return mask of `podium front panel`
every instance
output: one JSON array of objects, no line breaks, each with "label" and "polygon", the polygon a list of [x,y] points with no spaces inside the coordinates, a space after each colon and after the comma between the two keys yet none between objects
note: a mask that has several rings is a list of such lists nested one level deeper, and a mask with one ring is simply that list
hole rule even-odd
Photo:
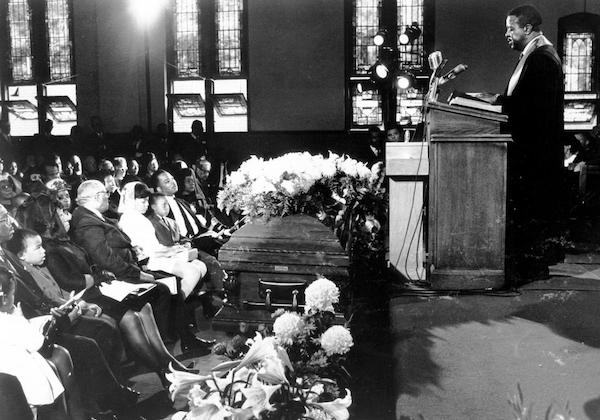
[{"label": "podium front panel", "polygon": [[455,136],[432,135],[430,139],[430,155],[429,254],[428,269],[429,279],[434,289],[469,289],[500,288],[504,283],[507,143],[511,136],[494,134]]}]

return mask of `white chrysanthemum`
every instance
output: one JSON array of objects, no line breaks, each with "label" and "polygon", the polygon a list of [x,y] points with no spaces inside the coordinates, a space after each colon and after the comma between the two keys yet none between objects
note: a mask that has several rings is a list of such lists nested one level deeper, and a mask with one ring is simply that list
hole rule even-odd
[{"label": "white chrysanthemum", "polygon": [[255,180],[251,187],[251,190],[252,194],[259,195],[265,193],[276,191],[274,185],[263,178],[260,178]]},{"label": "white chrysanthemum", "polygon": [[304,322],[301,316],[294,312],[286,312],[274,320],[273,330],[279,342],[283,344],[292,344],[293,340],[301,333],[304,326]]},{"label": "white chrysanthemum", "polygon": [[280,185],[282,189],[292,196],[296,193],[296,188],[293,182],[289,180],[283,180]]},{"label": "white chrysanthemum", "polygon": [[238,171],[234,171],[228,176],[228,180],[231,186],[239,186],[243,185],[246,181],[246,177],[245,176],[242,172]]},{"label": "white chrysanthemum", "polygon": [[348,329],[340,325],[334,325],[323,333],[320,339],[321,346],[329,357],[334,354],[344,354],[348,352],[353,345],[353,340],[351,334]]},{"label": "white chrysanthemum", "polygon": [[339,302],[339,289],[333,282],[325,278],[319,278],[310,284],[305,291],[305,312],[307,313],[313,311],[327,311],[334,312],[333,304]]},{"label": "white chrysanthemum", "polygon": [[365,164],[361,162],[358,162],[356,166],[357,171],[359,178],[364,179],[370,179],[372,175],[371,169]]}]

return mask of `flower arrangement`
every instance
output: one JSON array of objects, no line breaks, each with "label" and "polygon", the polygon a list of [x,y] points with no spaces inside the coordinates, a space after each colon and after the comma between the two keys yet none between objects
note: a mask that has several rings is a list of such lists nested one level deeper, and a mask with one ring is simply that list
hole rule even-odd
[{"label": "flower arrangement", "polygon": [[372,183],[373,173],[367,165],[346,156],[340,156],[330,152],[327,158],[320,155],[312,155],[307,152],[286,154],[278,158],[266,160],[253,156],[241,164],[240,168],[229,175],[224,189],[218,193],[217,204],[219,208],[228,212],[234,211],[248,216],[252,219],[260,218],[267,220],[272,217],[324,209],[318,208],[320,203],[311,202],[322,189],[331,190],[327,200],[343,202],[354,191],[362,189],[367,190]]},{"label": "flower arrangement", "polygon": [[345,420],[349,418],[348,408],[352,403],[351,393],[348,387],[349,376],[343,365],[346,355],[354,344],[352,336],[346,326],[332,324],[334,320],[333,305],[338,301],[339,291],[333,282],[320,277],[306,289],[306,302],[311,297],[311,304],[306,305],[304,314],[280,310],[274,313],[273,335],[264,337],[259,333],[247,343],[247,351],[241,358],[223,363],[215,367],[206,376],[173,370],[167,377],[171,382],[169,389],[176,408],[189,407],[189,411],[180,411],[173,416],[172,420],[217,419],[245,420],[252,419],[284,419]]},{"label": "flower arrangement", "polygon": [[315,216],[334,231],[349,255],[352,264],[362,266],[354,272],[362,278],[382,278],[377,271],[385,268],[385,252],[384,237],[387,218],[387,196],[384,186],[384,175],[383,165],[379,163],[370,168],[366,164],[346,156],[341,156],[331,152],[326,156],[303,153],[287,153],[277,158],[267,160],[254,156],[242,163],[239,169],[228,176],[225,188],[218,193],[217,204],[221,210],[245,215],[252,220],[260,219],[266,221],[272,218],[301,213]]}]

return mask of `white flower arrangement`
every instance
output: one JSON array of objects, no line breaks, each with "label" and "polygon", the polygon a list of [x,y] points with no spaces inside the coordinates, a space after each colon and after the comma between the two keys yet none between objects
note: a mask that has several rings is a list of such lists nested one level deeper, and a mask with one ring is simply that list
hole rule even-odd
[{"label": "white flower arrangement", "polygon": [[304,322],[300,315],[294,312],[286,312],[275,319],[273,326],[273,332],[281,344],[291,344],[296,337],[301,333],[304,326]]},{"label": "white flower arrangement", "polygon": [[213,368],[209,374],[201,375],[172,370],[166,377],[171,383],[169,389],[175,408],[180,409],[187,405],[189,411],[180,411],[172,416],[173,420],[216,419],[221,420],[282,419],[348,420],[352,398],[348,383],[347,371],[343,367],[344,356],[354,344],[348,329],[340,325],[332,325],[333,317],[329,310],[339,297],[339,291],[333,282],[320,277],[305,290],[317,304],[309,313],[302,315],[292,312],[280,312],[274,323],[274,336],[263,337],[258,332],[253,340],[248,340],[249,347],[242,359],[225,362]]},{"label": "white flower arrangement", "polygon": [[354,344],[350,332],[344,327],[340,325],[334,325],[324,332],[320,339],[320,343],[326,354],[329,356],[336,354],[342,355],[347,353]]},{"label": "white flower arrangement", "polygon": [[333,312],[334,310],[333,304],[339,303],[339,289],[333,282],[325,278],[318,278],[307,287],[305,291],[305,312],[307,313],[319,311],[326,311]]},{"label": "white flower arrangement", "polygon": [[220,209],[229,212],[234,211],[255,218],[267,219],[277,216],[282,216],[302,211],[306,197],[315,186],[322,185],[331,190],[331,194],[345,196],[351,190],[365,189],[371,186],[374,174],[366,164],[345,156],[340,156],[330,152],[328,157],[304,153],[289,153],[277,158],[267,160],[254,156],[242,163],[239,169],[228,176],[225,188],[218,193],[217,204]]}]

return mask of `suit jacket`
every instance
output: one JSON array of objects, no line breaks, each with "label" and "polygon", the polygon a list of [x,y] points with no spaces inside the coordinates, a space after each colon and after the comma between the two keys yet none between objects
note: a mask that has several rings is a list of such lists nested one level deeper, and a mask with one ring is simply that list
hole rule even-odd
[{"label": "suit jacket", "polygon": [[181,238],[178,228],[174,220],[168,217],[164,220],[155,214],[146,217],[151,221],[151,222],[155,230],[156,235],[158,240],[160,244],[167,246],[172,246],[178,243]]},{"label": "suit jacket", "polygon": [[560,60],[552,45],[545,45],[537,48],[527,57],[520,76],[511,96],[500,96],[499,101],[503,106],[503,112],[508,115],[508,130],[512,135],[513,141],[508,150],[508,167],[509,195],[522,203],[527,202],[528,211],[531,217],[538,217],[550,209],[556,209],[562,176],[563,154],[562,135],[564,128],[564,79]]},{"label": "suit jacket", "polygon": [[115,221],[106,217],[104,221],[85,207],[80,206],[75,209],[71,222],[70,235],[73,241],[87,252],[92,263],[103,269],[113,272],[120,280],[132,282],[140,282],[140,271],[129,237],[119,229]]},{"label": "suit jacket", "polygon": [[[186,201],[177,197],[173,197],[177,203],[178,203],[189,213],[199,229],[198,234],[206,233],[208,230],[202,226],[202,224],[196,216],[194,212]],[[170,209],[168,217],[175,220],[172,209]],[[188,237],[194,236],[192,232],[188,232]]]}]

